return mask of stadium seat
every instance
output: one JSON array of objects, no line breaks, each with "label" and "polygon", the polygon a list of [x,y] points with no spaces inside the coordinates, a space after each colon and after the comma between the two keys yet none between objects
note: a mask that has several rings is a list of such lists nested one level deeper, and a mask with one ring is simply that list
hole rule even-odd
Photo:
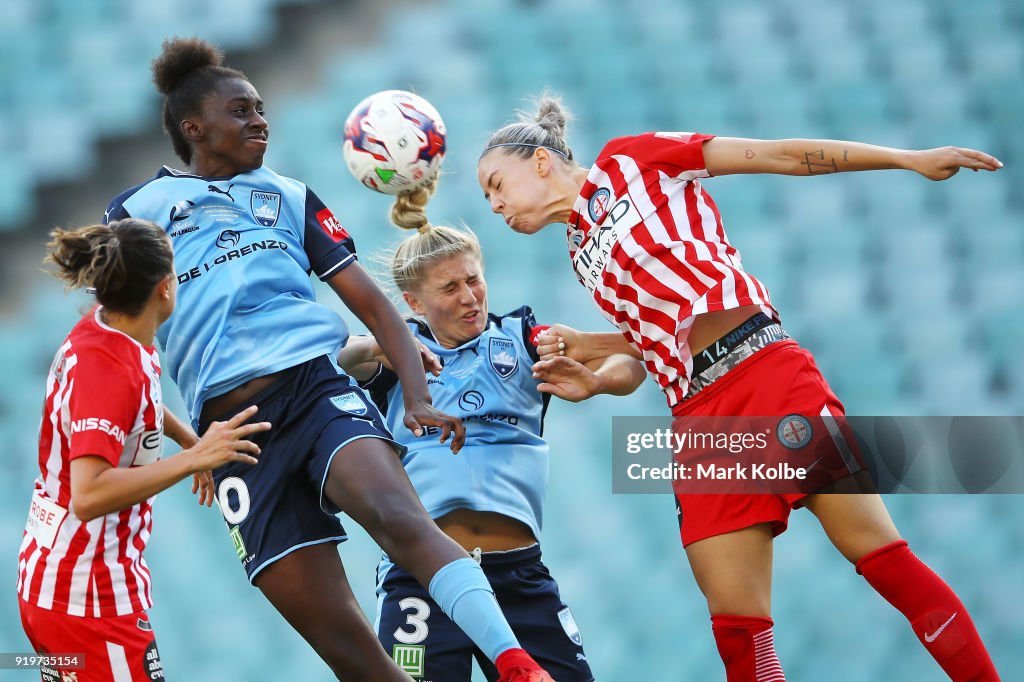
[{"label": "stadium seat", "polygon": [[815,87],[832,82],[862,82],[871,78],[872,58],[870,46],[850,35],[848,31],[835,38],[823,31],[810,35],[803,36],[798,44],[799,50],[796,57],[802,71],[806,72],[809,81],[808,86]]},{"label": "stadium seat", "polygon": [[[445,175],[429,212],[434,222],[469,223],[484,244],[494,312],[531,302],[542,322],[560,321],[586,328],[609,330],[567,265],[564,229],[553,226],[530,238],[511,234],[480,198],[473,168],[486,135],[547,85],[561,92],[578,117],[569,141],[585,166],[609,137],[658,128],[761,138],[835,137],[908,148],[953,144],[990,150],[1008,164],[999,174],[965,173],[938,184],[902,170],[807,179],[761,176],[707,180],[746,269],[767,284],[790,332],[810,351],[849,412],[863,414],[1020,413],[1024,408],[1024,365],[1020,358],[1024,198],[1024,144],[1018,130],[1024,117],[1024,11],[1016,0],[892,0],[693,3],[653,0],[634,12],[608,0],[439,0],[387,9],[380,29],[310,65],[311,91],[287,94],[271,108],[274,140],[267,164],[310,184],[355,234],[363,264],[403,236],[386,222],[391,198],[364,191],[343,169],[339,139],[344,116],[363,96],[387,88],[415,89],[436,103],[450,129]],[[95,171],[96,142],[105,136],[155,130],[157,100],[146,71],[164,36],[201,34],[261,60],[273,58],[274,13],[281,7],[324,0],[246,0],[125,3],[121,0],[50,3],[7,0],[0,37],[0,230],[19,229],[34,216],[34,187]],[[602,647],[587,650],[601,679],[710,679],[723,676],[703,608],[674,535],[672,501],[666,496],[615,496],[584,502],[574,485],[607,489],[608,414],[665,414],[662,396],[652,385],[627,399],[551,405],[546,436],[565,446],[553,457],[544,551],[587,636],[593,630]],[[920,679],[937,671],[905,625],[833,551],[809,514],[798,513],[777,546],[777,647],[791,679]],[[938,569],[987,620],[986,639],[1010,670],[1023,666],[1015,605],[1024,599],[1005,560],[1024,541],[1013,496],[930,498],[894,494],[886,499],[904,536],[934,551]],[[6,538],[19,536],[32,476],[41,387],[54,348],[89,297],[64,297],[59,284],[26,285],[19,312],[0,327],[0,357],[10,358],[0,393],[0,441],[19,456],[0,459]],[[265,603],[263,655],[225,657],[212,643],[252,626],[214,587],[204,597],[219,616],[195,621],[182,600],[158,598],[157,619],[196,627],[160,630],[167,660],[203,659],[205,667],[195,679],[314,679],[323,673],[321,662]],[[198,572],[221,579],[217,557],[238,569],[216,514],[199,517],[158,514],[151,561],[164,596],[188,593]],[[322,301],[356,324],[326,287],[317,285]],[[628,534],[643,554],[607,550]],[[343,550],[349,562],[372,565],[374,558]],[[843,619],[832,619],[828,604],[842,604]],[[969,579],[983,565],[989,581]],[[625,588],[642,574],[645,589]],[[182,557],[179,536],[195,550]]]},{"label": "stadium seat", "polygon": [[948,90],[958,92],[959,88],[948,88],[948,81],[951,76],[951,61],[948,48],[944,42],[934,40],[933,36],[926,33],[908,36],[906,41],[885,46],[881,51],[885,73],[895,88],[901,89],[906,88],[911,98],[913,93],[923,85],[934,88],[944,84]]},{"label": "stadium seat", "polygon": [[16,229],[31,215],[35,205],[31,190],[31,180],[12,156],[5,155],[0,157],[0,213],[5,217],[0,222],[0,231],[12,231]]},{"label": "stadium seat", "polygon": [[936,23],[929,10],[929,3],[919,0],[907,0],[897,3],[893,3],[886,0],[865,0],[852,6],[858,15],[858,20],[863,22],[869,35],[875,40],[883,44],[896,44],[906,40],[907,33],[928,34],[935,30]]},{"label": "stadium seat", "polygon": [[868,81],[853,81],[845,83],[831,82],[820,88],[821,105],[821,113],[829,125],[840,131],[854,131],[858,129],[878,127],[886,124],[895,113],[895,103],[890,93],[883,87]]}]

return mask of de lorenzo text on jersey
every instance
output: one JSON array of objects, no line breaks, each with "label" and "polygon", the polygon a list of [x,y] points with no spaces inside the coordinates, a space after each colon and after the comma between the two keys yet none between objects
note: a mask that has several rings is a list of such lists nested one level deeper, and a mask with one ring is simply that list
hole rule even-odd
[{"label": "de lorenzo text on jersey", "polygon": [[[231,249],[213,259],[198,266],[191,267],[177,276],[179,285],[196,279],[220,265],[245,257],[262,250],[287,250],[288,244],[282,241],[267,239],[253,242],[238,249]],[[227,240],[218,239],[218,246],[222,246]],[[233,233],[234,240],[238,240],[238,232]]]},{"label": "de lorenzo text on jersey", "polygon": [[[506,423],[513,426],[519,425],[519,417],[515,415],[495,414],[483,414],[481,415],[468,415],[461,418],[466,425],[473,421]],[[440,427],[431,426],[424,426],[421,437],[441,435],[442,431]]]}]

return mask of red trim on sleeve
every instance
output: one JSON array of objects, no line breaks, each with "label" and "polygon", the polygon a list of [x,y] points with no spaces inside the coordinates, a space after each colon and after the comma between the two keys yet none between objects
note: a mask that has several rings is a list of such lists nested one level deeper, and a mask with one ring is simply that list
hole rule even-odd
[{"label": "red trim on sleeve", "polygon": [[529,338],[529,343],[535,347],[538,345],[537,340],[540,334],[549,329],[551,325],[536,325],[531,328]]}]

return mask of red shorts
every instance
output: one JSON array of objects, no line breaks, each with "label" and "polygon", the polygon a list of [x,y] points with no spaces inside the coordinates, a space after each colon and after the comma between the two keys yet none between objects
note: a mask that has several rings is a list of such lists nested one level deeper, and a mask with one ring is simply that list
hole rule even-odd
[{"label": "red shorts", "polygon": [[[19,599],[20,610],[23,627],[35,651],[52,655],[67,654],[84,654],[84,668],[63,671],[68,674],[77,672],[77,682],[150,682],[165,679],[152,627],[145,611],[118,617],[81,617],[42,608]],[[41,673],[43,682],[66,679],[61,672],[44,668]]]},{"label": "red shorts", "polygon": [[[692,397],[676,405],[673,410],[674,417],[782,416],[795,414],[817,418],[826,416],[841,417],[845,415],[844,407],[823,378],[810,353],[791,340],[782,340],[769,345],[742,362],[718,380]],[[676,495],[680,516],[680,534],[684,546],[700,540],[766,522],[771,524],[774,536],[785,531],[791,510],[801,506],[801,499],[811,493],[794,491],[790,493],[745,494],[691,493]],[[829,474],[830,482],[848,476],[859,467],[840,464]]]}]

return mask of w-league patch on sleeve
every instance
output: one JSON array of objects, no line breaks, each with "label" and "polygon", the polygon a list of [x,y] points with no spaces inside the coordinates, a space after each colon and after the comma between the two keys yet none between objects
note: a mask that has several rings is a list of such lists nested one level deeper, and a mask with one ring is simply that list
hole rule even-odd
[{"label": "w-league patch on sleeve", "polygon": [[325,208],[316,213],[316,218],[323,231],[336,243],[350,238],[349,234],[342,226],[339,220],[333,214],[329,208]]}]

